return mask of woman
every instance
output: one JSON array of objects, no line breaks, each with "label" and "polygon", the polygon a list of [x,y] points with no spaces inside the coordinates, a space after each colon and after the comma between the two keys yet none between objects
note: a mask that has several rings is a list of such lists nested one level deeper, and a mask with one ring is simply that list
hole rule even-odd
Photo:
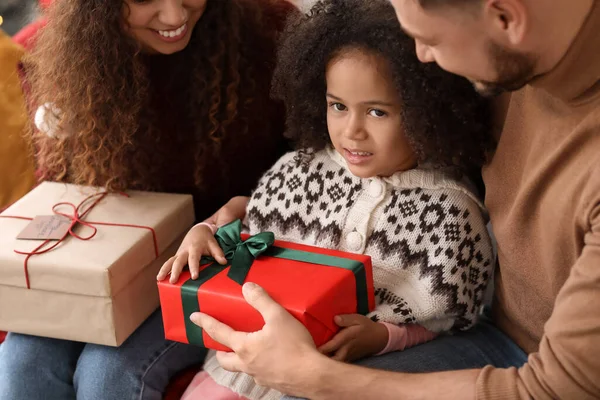
[{"label": "woman", "polygon": [[[233,196],[248,194],[260,176],[284,151],[282,108],[267,97],[273,67],[276,36],[293,7],[281,0],[58,0],[49,11],[48,26],[37,39],[37,47],[25,64],[30,90],[30,103],[42,106],[36,117],[37,128],[34,133],[40,178],[81,184],[104,186],[113,190],[138,189],[193,194],[198,219],[203,220]],[[0,399],[160,399],[170,377],[179,370],[202,361],[204,354],[202,349],[165,341],[160,313],[156,311],[121,347],[115,348],[10,333],[0,348]]]}]

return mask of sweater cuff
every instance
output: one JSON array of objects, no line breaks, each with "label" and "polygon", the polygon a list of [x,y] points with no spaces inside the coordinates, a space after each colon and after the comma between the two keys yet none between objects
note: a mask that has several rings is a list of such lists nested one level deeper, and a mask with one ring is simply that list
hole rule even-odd
[{"label": "sweater cuff", "polygon": [[215,235],[218,229],[218,228],[215,224],[206,222],[201,222],[193,226],[193,228],[194,228],[198,226],[204,226],[208,227],[211,231],[213,235]]},{"label": "sweater cuff", "polygon": [[481,371],[477,379],[476,386],[476,400],[517,400],[522,398],[519,393],[518,386],[518,370],[514,367],[506,369],[501,369],[490,366],[486,366]]},{"label": "sweater cuff", "polygon": [[388,332],[388,342],[384,349],[375,355],[380,355],[395,351],[401,351],[419,344],[425,343],[434,339],[439,334],[432,332],[421,326],[416,324],[407,324],[397,325],[384,322],[379,322],[387,328]]},{"label": "sweater cuff", "polygon": [[430,331],[420,325],[416,324],[407,324],[406,327],[407,332],[406,336],[407,336],[405,349],[421,344],[428,342],[432,340],[438,336],[438,333]]},{"label": "sweater cuff", "polygon": [[407,329],[405,325],[397,325],[384,322],[379,322],[387,328],[388,334],[388,341],[384,349],[375,355],[380,355],[395,351],[403,350],[406,346],[407,334]]}]

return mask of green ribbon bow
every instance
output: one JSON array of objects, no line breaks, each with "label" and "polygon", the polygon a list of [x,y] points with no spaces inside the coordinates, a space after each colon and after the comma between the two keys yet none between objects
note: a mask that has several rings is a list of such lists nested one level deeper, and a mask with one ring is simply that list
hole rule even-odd
[{"label": "green ribbon bow", "polygon": [[[242,226],[241,220],[237,220],[219,228],[215,236],[216,240],[223,251],[226,259],[231,266],[227,276],[239,284],[243,284],[255,259],[269,248],[274,242],[275,238],[273,232],[262,232],[247,239],[243,242],[240,238]],[[201,260],[201,265],[211,262],[218,263],[214,258],[205,256]],[[221,266],[223,269],[227,266]]]}]

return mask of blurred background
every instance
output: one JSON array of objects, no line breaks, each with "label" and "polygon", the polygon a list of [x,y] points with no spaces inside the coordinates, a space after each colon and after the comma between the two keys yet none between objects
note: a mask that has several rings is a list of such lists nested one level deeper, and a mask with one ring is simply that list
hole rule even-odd
[{"label": "blurred background", "polygon": [[11,36],[16,33],[24,26],[35,19],[38,15],[38,5],[37,0],[0,0],[0,16],[3,20],[0,28],[6,33]]}]

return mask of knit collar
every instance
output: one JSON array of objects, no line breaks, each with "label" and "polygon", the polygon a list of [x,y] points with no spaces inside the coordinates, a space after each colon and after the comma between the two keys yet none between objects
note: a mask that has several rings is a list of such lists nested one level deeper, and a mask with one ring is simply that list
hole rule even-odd
[{"label": "knit collar", "polygon": [[[407,189],[419,188],[424,189],[453,189],[462,192],[473,200],[483,211],[485,208],[483,204],[476,194],[476,190],[469,182],[455,180],[447,173],[443,170],[428,168],[425,165],[405,171],[399,171],[388,177],[376,177],[362,180],[365,181],[380,180],[389,184],[394,188]],[[348,174],[352,174],[345,159],[332,147],[328,146],[326,150],[333,161],[344,168]]]},{"label": "knit collar", "polygon": [[549,72],[536,78],[531,82],[531,86],[543,89],[552,95],[566,102],[575,102],[582,101],[600,91],[600,29],[600,7],[599,2],[595,2],[591,10],[570,48],[558,64]]}]

